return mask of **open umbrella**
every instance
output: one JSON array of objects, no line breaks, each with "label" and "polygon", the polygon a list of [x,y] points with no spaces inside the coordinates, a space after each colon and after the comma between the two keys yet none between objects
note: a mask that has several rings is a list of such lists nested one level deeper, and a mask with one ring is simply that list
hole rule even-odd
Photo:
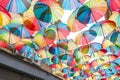
[{"label": "open umbrella", "polygon": [[0,5],[7,9],[8,11],[16,13],[24,13],[30,6],[32,0],[3,0],[5,1],[1,0],[0,3]]},{"label": "open umbrella", "polygon": [[34,53],[33,49],[29,46],[22,42],[19,42],[15,44],[15,49],[23,56],[27,58],[31,58],[34,54]]},{"label": "open umbrella", "polygon": [[109,17],[109,20],[111,20],[115,22],[117,27],[120,27],[120,22],[119,24],[120,18],[120,9],[119,11],[115,11],[111,13],[113,14]]},{"label": "open umbrella", "polygon": [[78,45],[83,45],[88,44],[92,41],[94,40],[97,35],[95,31],[91,30],[86,30],[88,31],[85,31],[81,33],[78,34],[75,38],[75,43]]},{"label": "open umbrella", "polygon": [[72,12],[72,13],[69,17],[67,23],[68,27],[71,32],[76,32],[81,30],[86,26],[80,22],[79,21],[76,16],[77,13],[79,8],[76,9],[76,10]]},{"label": "open umbrella", "polygon": [[101,36],[102,35],[105,39],[105,36],[109,34],[116,29],[116,25],[114,21],[109,20],[105,20],[103,21],[92,25],[89,30],[93,30],[98,34],[96,35]]},{"label": "open umbrella", "polygon": [[60,21],[56,22],[56,23],[49,26],[47,27],[49,28],[45,28],[50,30],[48,31],[53,30],[56,32],[56,38],[58,41],[62,39],[64,39],[68,36],[70,32],[69,29],[68,29],[66,24],[62,22],[58,22]]},{"label": "open umbrella", "polygon": [[43,58],[42,57],[41,62],[46,64],[49,65],[53,64],[51,60],[51,58]]},{"label": "open umbrella", "polygon": [[11,16],[10,15],[7,11],[8,10],[4,9],[1,5],[0,8],[0,26],[3,26],[9,24],[11,20]]},{"label": "open umbrella", "polygon": [[1,40],[8,43],[9,44],[13,44],[21,40],[20,39],[20,38],[11,33],[4,29],[1,29],[0,32],[0,40]]},{"label": "open umbrella", "polygon": [[58,56],[53,56],[51,59],[51,61],[55,64],[61,63],[60,62],[60,60]]},{"label": "open umbrella", "polygon": [[20,38],[30,37],[30,35],[33,35],[28,31],[29,30],[25,28],[24,25],[17,23],[11,23],[3,27],[6,29],[10,32],[17,36],[22,37]]},{"label": "open umbrella", "polygon": [[73,55],[69,54],[63,54],[59,56],[60,60],[67,60],[68,61],[73,60]]},{"label": "open umbrella", "polygon": [[71,71],[69,67],[65,67],[67,68],[63,68],[62,71],[63,73],[67,73]]},{"label": "open umbrella", "polygon": [[81,23],[86,24],[94,22],[98,22],[96,21],[103,17],[107,10],[107,5],[105,1],[103,0],[91,0],[93,1],[89,0],[85,3],[86,4],[79,8],[79,9],[76,15],[76,17]]},{"label": "open umbrella", "polygon": [[107,1],[110,11],[118,11],[116,10],[120,9],[120,4],[119,6],[120,2],[119,0],[107,0]]},{"label": "open umbrella", "polygon": [[49,51],[52,55],[58,55],[62,54],[61,51],[61,50],[57,45],[53,44],[54,45],[50,46]]},{"label": "open umbrella", "polygon": [[41,21],[49,23],[50,22],[54,22],[58,20],[62,17],[63,13],[63,9],[61,7],[55,0],[51,0],[47,1],[48,0],[37,0],[39,1],[35,3],[37,4],[34,5],[34,10],[33,10],[36,17],[38,19]]},{"label": "open umbrella", "polygon": [[37,44],[34,43],[32,39],[28,38],[22,38],[21,41],[26,45],[31,46],[29,47],[36,49],[34,50],[38,50],[38,48]]},{"label": "open umbrella", "polygon": [[[43,48],[52,44],[53,44],[55,38],[56,37],[52,35],[56,33],[52,30],[52,31],[47,30],[45,31],[42,32],[42,31],[37,32],[34,36],[34,42],[41,48]],[[46,33],[43,33],[44,32]]]},{"label": "open umbrella", "polygon": [[44,48],[43,48],[39,50],[38,49],[37,53],[40,58],[51,58],[52,56],[49,51]]},{"label": "open umbrella", "polygon": [[19,24],[23,24],[23,16],[19,14],[15,13],[9,12],[11,16],[11,23]]},{"label": "open umbrella", "polygon": [[119,48],[120,48],[120,32],[118,31],[116,31],[111,35],[110,40],[112,42]]},{"label": "open umbrella", "polygon": [[30,7],[25,13],[24,11],[23,18],[23,22],[25,27],[30,30],[35,31],[40,31],[40,27],[39,20],[37,20],[37,19],[34,15],[34,13],[32,7]]},{"label": "open umbrella", "polygon": [[61,40],[58,42],[57,43],[58,46],[65,50],[69,52],[74,51],[77,47],[77,46],[73,40],[61,39],[63,40]]},{"label": "open umbrella", "polygon": [[82,55],[83,54],[88,54],[93,55],[95,51],[96,53],[98,51],[102,48],[100,43],[90,43],[89,45],[85,45],[80,47],[79,49]]},{"label": "open umbrella", "polygon": [[81,6],[81,3],[77,0],[58,0],[59,3],[61,3],[62,8],[66,10],[72,10],[77,8]]}]

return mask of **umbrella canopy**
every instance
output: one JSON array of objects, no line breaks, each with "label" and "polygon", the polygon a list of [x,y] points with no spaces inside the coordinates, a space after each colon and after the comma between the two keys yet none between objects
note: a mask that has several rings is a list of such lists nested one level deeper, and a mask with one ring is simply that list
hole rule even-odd
[{"label": "umbrella canopy", "polygon": [[2,0],[4,1],[1,0],[0,3],[0,5],[4,7],[5,9],[6,7],[6,10],[10,11],[8,12],[19,13],[23,13],[30,7],[31,3],[32,0]]},{"label": "umbrella canopy", "polygon": [[69,29],[68,29],[66,24],[62,22],[58,22],[58,23],[53,24],[47,27],[49,28],[46,28],[50,30],[48,31],[53,30],[56,32],[56,38],[58,41],[64,39],[68,36],[70,32]]},{"label": "umbrella canopy", "polygon": [[42,58],[41,62],[46,64],[49,65],[54,64],[51,62],[51,58]]},{"label": "umbrella canopy", "polygon": [[19,14],[15,13],[9,12],[11,16],[12,20],[11,18],[11,23],[19,24],[23,24],[23,16]]},{"label": "umbrella canopy", "polygon": [[52,55],[58,55],[62,54],[61,51],[61,50],[57,45],[53,44],[54,45],[50,46],[49,51]]},{"label": "umbrella canopy", "polygon": [[65,39],[61,40],[58,42],[57,43],[58,46],[65,50],[69,52],[74,51],[77,47],[77,46],[73,40],[70,40]]},{"label": "umbrella canopy", "polygon": [[37,53],[40,58],[51,58],[52,56],[49,51],[44,48],[43,48],[39,50],[38,49]]},{"label": "umbrella canopy", "polygon": [[46,30],[44,34],[42,31],[37,32],[34,37],[34,42],[41,48],[48,46],[51,44],[53,44],[55,38],[56,37],[52,35],[56,33],[52,30],[53,31]]},{"label": "umbrella canopy", "polygon": [[34,56],[34,52],[32,48],[24,43],[23,42],[19,42],[15,44],[15,49],[23,56],[27,58],[32,58],[30,57]]},{"label": "umbrella canopy", "polygon": [[75,43],[78,45],[83,45],[88,44],[92,41],[94,40],[97,35],[95,31],[91,30],[86,30],[88,31],[85,31],[81,33],[78,34],[75,38]]},{"label": "umbrella canopy", "polygon": [[111,13],[113,14],[109,17],[109,20],[111,20],[115,22],[117,27],[120,27],[120,22],[119,24],[120,18],[120,9],[119,11],[115,11]]},{"label": "umbrella canopy", "polygon": [[30,30],[35,31],[40,31],[40,26],[39,22],[35,16],[34,17],[34,13],[32,7],[30,7],[25,13],[24,11],[23,18],[23,22],[25,27]]},{"label": "umbrella canopy", "polygon": [[89,45],[85,45],[80,47],[79,49],[82,55],[83,54],[91,54],[89,55],[95,54],[93,53],[99,51],[102,47],[100,43],[90,43]]},{"label": "umbrella canopy", "polygon": [[77,0],[58,0],[59,3],[61,3],[62,8],[66,10],[72,10],[77,8],[81,6],[81,3]]},{"label": "umbrella canopy", "polygon": [[93,22],[95,22],[101,18],[102,17],[103,17],[107,10],[107,5],[105,1],[103,0],[91,0],[93,1],[89,0],[90,1],[86,2],[84,6],[80,7],[77,14],[75,15],[77,15],[77,19],[82,23],[85,24]]},{"label": "umbrella canopy", "polygon": [[78,7],[77,9],[73,11],[71,15],[69,17],[67,23],[68,27],[71,32],[76,32],[81,30],[86,26],[80,22],[79,21],[76,16],[77,13],[79,9]]},{"label": "umbrella canopy", "polygon": [[60,62],[59,57],[57,56],[53,56],[51,59],[51,61],[55,64],[61,63]]},{"label": "umbrella canopy", "polygon": [[73,55],[69,54],[63,54],[58,57],[62,60],[67,60],[68,61],[73,60]]},{"label": "umbrella canopy", "polygon": [[3,27],[15,35],[21,37],[21,38],[30,37],[30,35],[33,35],[29,33],[31,32],[27,31],[29,30],[25,28],[23,24],[15,23],[11,23]]},{"label": "umbrella canopy", "polygon": [[20,39],[20,38],[11,33],[4,29],[1,29],[0,32],[0,40],[1,40],[8,43],[9,44],[13,44],[21,40]]},{"label": "umbrella canopy", "polygon": [[118,11],[116,10],[120,9],[120,4],[119,6],[120,2],[119,0],[107,0],[107,1],[110,11]]},{"label": "umbrella canopy", "polygon": [[70,68],[68,67],[64,68],[62,70],[63,73],[67,73],[70,72]]},{"label": "umbrella canopy", "polygon": [[89,30],[93,30],[98,34],[96,35],[101,36],[101,34],[104,38],[106,34],[107,36],[109,34],[116,29],[116,25],[114,21],[109,20],[105,20],[103,21],[92,25]]},{"label": "umbrella canopy", "polygon": [[111,35],[110,40],[112,42],[119,48],[120,48],[120,32],[118,31],[116,31]]},{"label": "umbrella canopy", "polygon": [[62,17],[63,13],[63,10],[58,3],[54,0],[46,1],[48,0],[43,1],[45,0],[40,0],[37,2],[36,3],[34,6],[34,13],[37,19],[39,19],[41,21],[49,23],[50,22],[54,22],[58,20]]},{"label": "umbrella canopy", "polygon": [[11,20],[11,15],[7,12],[8,11],[1,6],[0,7],[0,26],[3,26],[9,24]]}]

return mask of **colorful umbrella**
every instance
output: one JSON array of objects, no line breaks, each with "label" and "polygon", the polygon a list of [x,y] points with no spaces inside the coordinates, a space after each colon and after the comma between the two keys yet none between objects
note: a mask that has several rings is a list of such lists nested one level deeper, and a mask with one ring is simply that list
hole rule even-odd
[{"label": "colorful umbrella", "polygon": [[15,35],[18,36],[22,38],[27,37],[31,37],[29,36],[33,34],[30,34],[26,28],[25,29],[24,25],[17,23],[11,23],[3,27]]},{"label": "colorful umbrella", "polygon": [[41,21],[49,23],[50,22],[54,22],[58,20],[62,17],[63,13],[63,10],[58,3],[54,0],[46,1],[48,0],[43,1],[45,0],[40,0],[37,2],[36,3],[34,6],[34,13],[37,19],[39,19]]},{"label": "colorful umbrella", "polygon": [[37,53],[40,58],[51,58],[52,56],[49,51],[43,48],[39,50],[38,49]]},{"label": "colorful umbrella", "polygon": [[96,53],[98,51],[102,48],[100,43],[90,43],[89,45],[85,45],[80,47],[79,49],[82,55],[83,54],[88,54],[93,55],[95,51]]},{"label": "colorful umbrella", "polygon": [[34,42],[41,48],[48,46],[51,44],[53,44],[54,39],[55,39],[53,35],[51,35],[56,33],[52,30],[53,31],[46,30],[46,32],[44,33],[41,31],[37,32],[34,37]]},{"label": "colorful umbrella", "polygon": [[49,52],[53,55],[59,55],[63,53],[61,53],[62,49],[61,49],[56,45],[54,43],[51,47],[50,45]]},{"label": "colorful umbrella", "polygon": [[97,35],[95,31],[91,30],[86,30],[88,31],[85,31],[81,33],[78,34],[75,38],[75,43],[78,45],[83,45],[88,44],[92,41],[94,40]]},{"label": "colorful umbrella", "polygon": [[68,61],[73,60],[73,55],[69,54],[63,54],[58,57],[62,60],[67,60]]},{"label": "colorful umbrella", "polygon": [[22,38],[21,41],[26,45],[31,46],[29,47],[36,49],[34,50],[38,50],[38,48],[37,44],[36,44],[31,40],[33,39],[26,38]]},{"label": "colorful umbrella", "polygon": [[111,35],[110,40],[112,42],[119,48],[120,48],[120,32],[118,31],[116,31]]},{"label": "colorful umbrella", "polygon": [[6,0],[2,1],[2,0],[0,1],[0,5],[4,7],[9,11],[15,13],[24,13],[30,6],[32,0]]},{"label": "colorful umbrella", "polygon": [[23,24],[23,19],[22,15],[15,13],[9,12],[11,16],[12,20],[11,18],[11,23],[19,24]]},{"label": "colorful umbrella", "polygon": [[73,12],[69,17],[67,23],[68,27],[71,32],[76,32],[81,30],[86,26],[84,24],[80,23],[76,16],[77,13],[79,8],[74,11]]},{"label": "colorful umbrella", "polygon": [[92,56],[87,55],[89,54],[85,54],[83,55],[80,51],[78,47],[74,52],[73,54],[74,54],[75,61],[79,64],[83,64],[89,61],[91,57]]},{"label": "colorful umbrella", "polygon": [[111,13],[113,14],[109,17],[109,20],[111,20],[115,22],[117,27],[120,27],[120,22],[119,24],[120,18],[120,9],[119,11],[115,11]]},{"label": "colorful umbrella", "polygon": [[66,10],[72,10],[77,8],[81,6],[80,2],[77,0],[58,0],[59,3],[61,3],[62,8]]},{"label": "colorful umbrella", "polygon": [[84,6],[80,7],[76,15],[76,17],[81,23],[85,24],[93,22],[98,22],[96,21],[103,17],[107,10],[107,5],[105,1],[103,0],[91,0],[93,1],[89,0],[90,1],[86,2]]},{"label": "colorful umbrella", "polygon": [[103,21],[92,25],[89,30],[93,30],[98,34],[96,35],[101,36],[102,35],[105,39],[105,35],[109,34],[116,29],[116,25],[114,21],[109,20],[105,20]]},{"label": "colorful umbrella", "polygon": [[108,6],[111,12],[112,11],[116,11],[120,9],[120,4],[119,6],[120,2],[119,0],[107,0]]},{"label": "colorful umbrella", "polygon": [[52,63],[50,58],[42,58],[41,62],[47,64],[47,65],[54,64]]},{"label": "colorful umbrella", "polygon": [[23,18],[23,22],[25,27],[30,30],[35,31],[40,31],[40,27],[39,22],[35,16],[34,17],[34,13],[32,7],[30,7],[25,13],[24,11]]},{"label": "colorful umbrella", "polygon": [[67,65],[72,67],[73,65],[74,67],[76,63],[75,60],[71,60],[67,62]]},{"label": "colorful umbrella", "polygon": [[86,2],[84,6],[80,7],[77,14],[77,18],[81,23],[85,24],[93,22],[97,22],[97,20],[98,20],[102,17],[103,17],[107,10],[107,5],[105,1],[103,0],[91,0],[93,1],[89,0],[90,1]]},{"label": "colorful umbrella", "polygon": [[113,43],[108,39],[104,39],[102,42],[102,48],[107,48],[113,45]]},{"label": "colorful umbrella", "polygon": [[63,49],[71,53],[73,51],[77,48],[77,46],[73,40],[61,39],[63,40],[61,40],[58,42],[57,43],[58,46]]},{"label": "colorful umbrella", "polygon": [[4,29],[0,30],[0,40],[1,40],[8,43],[9,44],[13,44],[21,40],[20,39],[20,38],[11,33]]},{"label": "colorful umbrella", "polygon": [[48,27],[47,29],[52,30],[54,30],[56,33],[56,38],[58,41],[62,39],[64,39],[68,36],[70,32],[69,29],[68,29],[66,24],[60,21],[56,22],[56,23],[49,26]]},{"label": "colorful umbrella", "polygon": [[67,73],[71,71],[69,67],[65,67],[67,68],[63,68],[62,71],[63,73]]},{"label": "colorful umbrella", "polygon": [[54,64],[56,64],[60,63],[59,57],[57,56],[53,56],[51,60]]},{"label": "colorful umbrella", "polygon": [[1,5],[0,8],[0,26],[3,26],[9,24],[11,20],[11,16],[10,15],[7,11],[8,10],[4,9]]},{"label": "colorful umbrella", "polygon": [[32,48],[31,47],[27,45],[22,42],[19,42],[15,44],[15,48],[20,54],[21,52],[21,55],[27,58],[32,58],[30,57],[34,56],[34,52]]}]

